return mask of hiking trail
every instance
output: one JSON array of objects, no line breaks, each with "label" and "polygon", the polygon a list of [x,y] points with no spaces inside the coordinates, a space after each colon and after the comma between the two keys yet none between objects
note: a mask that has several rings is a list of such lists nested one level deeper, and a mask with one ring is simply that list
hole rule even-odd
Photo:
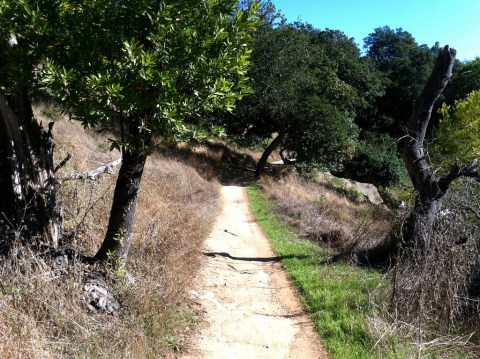
[{"label": "hiking trail", "polygon": [[205,263],[197,278],[191,294],[200,318],[200,322],[193,331],[188,333],[188,344],[181,358],[186,359],[209,358],[248,359],[261,358],[270,359],[283,358],[322,359],[327,357],[311,321],[305,314],[296,293],[288,279],[279,258],[272,251],[269,240],[265,237],[253,218],[249,206],[245,187],[235,186],[223,186],[221,195],[222,209],[212,232],[204,244]]}]

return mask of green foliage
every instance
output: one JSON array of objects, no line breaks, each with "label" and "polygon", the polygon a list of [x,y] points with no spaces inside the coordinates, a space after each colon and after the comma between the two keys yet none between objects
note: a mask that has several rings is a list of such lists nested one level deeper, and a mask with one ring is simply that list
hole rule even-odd
[{"label": "green foliage", "polygon": [[362,126],[370,129],[374,126],[384,132],[389,132],[396,137],[397,124],[406,122],[411,112],[413,102],[419,95],[433,67],[439,49],[437,45],[430,49],[425,45],[418,45],[412,35],[401,28],[394,30],[386,26],[376,29],[364,39],[367,54],[366,58],[370,65],[381,72],[385,86],[385,94],[376,100],[376,113],[372,114]]},{"label": "green foliage", "polygon": [[[6,78],[1,82],[5,91],[12,82],[18,83],[24,76],[26,86],[40,84],[41,89],[60,101],[64,107],[86,126],[121,130],[123,137],[119,139],[120,145],[137,146],[143,145],[129,135],[131,126],[141,126],[139,133],[175,137],[186,129],[181,122],[184,117],[219,108],[231,110],[235,102],[248,92],[246,73],[248,64],[250,35],[256,26],[255,13],[257,6],[254,2],[247,8],[237,8],[235,0],[183,1],[90,0],[79,2],[48,0],[39,1],[26,0],[16,2],[0,1],[0,49],[12,65],[0,75]],[[19,43],[13,46],[8,42],[13,34]],[[14,62],[19,64],[15,70]]]},{"label": "green foliage", "polygon": [[469,93],[463,100],[457,100],[453,106],[444,104],[440,110],[441,118],[438,128],[434,131],[435,140],[431,146],[429,146],[429,151],[432,162],[438,166],[443,167],[444,171],[448,171],[453,164],[457,162],[461,165],[469,164],[475,158],[480,158],[480,90]]},{"label": "green foliage", "polygon": [[403,164],[397,154],[395,143],[388,135],[378,136],[369,135],[358,143],[351,159],[345,162],[342,171],[337,172],[338,175],[358,181],[367,183],[371,183],[377,186],[391,186],[399,183],[405,176],[405,172]]},{"label": "green foliage", "polygon": [[476,90],[480,90],[480,58],[466,63],[457,62],[455,65],[452,76],[444,92],[445,102],[449,105],[454,105],[455,101],[463,99],[470,93]]},{"label": "green foliage", "polygon": [[349,200],[357,204],[362,203],[366,201],[366,196],[361,192],[355,188],[349,188],[347,191]]},{"label": "green foliage", "polygon": [[370,75],[370,70],[367,65],[360,57],[360,52],[354,42],[339,31],[329,30],[321,31],[301,23],[288,24],[282,23],[274,27],[267,23],[260,27],[256,32],[249,75],[252,79],[253,95],[245,97],[238,105],[233,117],[228,119],[227,129],[229,133],[242,137],[245,142],[257,142],[265,138],[270,139],[273,133],[285,133],[281,147],[296,153],[298,162],[309,162],[326,166],[336,166],[353,150],[358,131],[354,121],[357,112],[368,107],[369,99],[380,92],[378,80]]}]

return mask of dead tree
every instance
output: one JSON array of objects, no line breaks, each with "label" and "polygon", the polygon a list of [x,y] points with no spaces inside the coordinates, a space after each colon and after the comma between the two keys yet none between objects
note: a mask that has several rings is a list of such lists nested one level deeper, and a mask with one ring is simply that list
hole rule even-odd
[{"label": "dead tree", "polygon": [[434,68],[422,92],[416,101],[412,112],[407,124],[406,133],[398,142],[398,149],[405,164],[410,178],[417,193],[415,205],[403,228],[402,234],[405,248],[424,250],[429,246],[435,221],[452,182],[461,176],[477,176],[477,160],[466,166],[455,165],[445,177],[437,177],[429,162],[424,147],[425,137],[433,106],[445,87],[451,75],[456,54],[455,50],[445,46],[439,54]]}]

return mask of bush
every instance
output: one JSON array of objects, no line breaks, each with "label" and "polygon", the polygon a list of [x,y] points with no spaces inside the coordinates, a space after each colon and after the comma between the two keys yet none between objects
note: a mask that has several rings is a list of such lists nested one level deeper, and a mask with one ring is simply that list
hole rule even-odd
[{"label": "bush", "polygon": [[376,137],[371,136],[359,141],[355,149],[352,159],[345,163],[344,168],[335,175],[366,183],[370,183],[376,186],[383,186],[385,187],[394,185],[400,182],[405,175],[404,166],[400,159],[398,158],[394,142],[390,137],[386,136]]},{"label": "bush", "polygon": [[473,180],[467,179],[460,182],[450,193],[436,221],[431,243],[426,251],[407,252],[398,258],[395,266],[392,271],[393,282],[392,303],[395,317],[399,323],[407,323],[410,334],[426,346],[436,342],[440,347],[439,340],[433,340],[441,335],[451,338],[443,341],[446,349],[458,348],[475,351],[471,357],[478,358],[478,335],[472,336],[480,325],[479,278],[480,238],[478,210],[478,204],[480,185]]}]

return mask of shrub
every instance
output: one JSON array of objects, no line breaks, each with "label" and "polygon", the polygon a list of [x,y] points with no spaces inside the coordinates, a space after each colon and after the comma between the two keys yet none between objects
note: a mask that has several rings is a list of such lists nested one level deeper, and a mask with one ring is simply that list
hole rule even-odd
[{"label": "shrub", "polygon": [[394,269],[393,293],[392,298],[396,314],[400,319],[409,323],[418,330],[417,334],[423,340],[432,340],[428,336],[428,328],[434,328],[440,332],[458,335],[474,332],[479,324],[480,312],[478,287],[480,282],[478,274],[480,251],[479,245],[480,239],[478,210],[479,184],[469,180],[465,180],[449,195],[443,209],[436,220],[433,237],[430,245],[426,251],[404,256],[399,259]]},{"label": "shrub", "polygon": [[405,177],[403,162],[398,158],[394,142],[390,137],[386,136],[377,137],[369,136],[359,142],[355,149],[352,159],[344,164],[343,169],[337,173],[339,176],[348,178],[365,183],[370,183],[379,186],[391,186],[400,182]]}]

